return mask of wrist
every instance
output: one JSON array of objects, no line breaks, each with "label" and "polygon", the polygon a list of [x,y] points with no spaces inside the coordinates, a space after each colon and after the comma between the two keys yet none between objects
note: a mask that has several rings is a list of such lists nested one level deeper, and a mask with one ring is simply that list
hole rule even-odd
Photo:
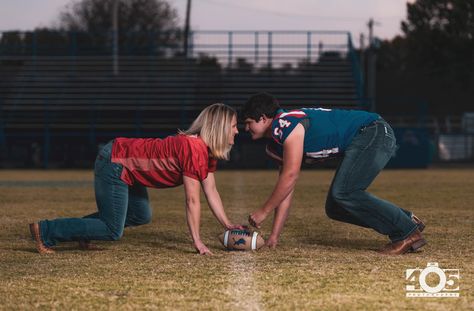
[{"label": "wrist", "polygon": [[270,214],[273,209],[272,206],[268,205],[264,205],[262,209],[262,210],[266,216],[267,215]]},{"label": "wrist", "polygon": [[200,246],[205,244],[199,239],[200,240],[194,240],[193,243],[195,246]]},{"label": "wrist", "polygon": [[194,244],[202,243],[201,239],[199,235],[193,235],[191,236]]},{"label": "wrist", "polygon": [[280,236],[280,233],[275,232],[271,232],[269,236],[269,239],[276,239],[278,240]]}]

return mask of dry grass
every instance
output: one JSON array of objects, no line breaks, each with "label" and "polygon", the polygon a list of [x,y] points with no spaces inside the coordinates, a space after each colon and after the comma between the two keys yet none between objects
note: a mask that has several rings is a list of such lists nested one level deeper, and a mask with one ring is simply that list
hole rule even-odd
[{"label": "dry grass", "polygon": [[[35,252],[27,231],[27,223],[44,218],[80,216],[93,211],[95,207],[92,184],[92,171],[0,171],[0,309],[69,309],[73,310],[134,309],[184,309],[271,310],[276,309],[329,310],[461,310],[474,309],[473,297],[474,249],[472,238],[474,223],[474,170],[426,170],[384,171],[371,188],[373,193],[414,211],[427,222],[426,237],[429,243],[422,252],[396,257],[383,257],[372,251],[386,242],[385,238],[370,230],[331,221],[324,214],[325,197],[333,171],[304,171],[299,181],[293,209],[278,250],[253,253],[223,252],[216,237],[222,230],[205,207],[202,218],[202,237],[216,255],[203,258],[194,254],[186,229],[182,188],[150,191],[154,214],[152,225],[126,229],[123,239],[117,242],[98,242],[107,250],[100,252],[77,251],[75,243],[62,243],[54,256],[40,256]],[[217,173],[219,188],[229,214],[233,220],[243,222],[249,212],[260,205],[271,191],[276,175],[273,171],[230,171]],[[405,269],[425,266],[428,261],[438,261],[441,267],[461,269],[461,298],[405,298]],[[269,233],[270,219],[262,231]]]}]

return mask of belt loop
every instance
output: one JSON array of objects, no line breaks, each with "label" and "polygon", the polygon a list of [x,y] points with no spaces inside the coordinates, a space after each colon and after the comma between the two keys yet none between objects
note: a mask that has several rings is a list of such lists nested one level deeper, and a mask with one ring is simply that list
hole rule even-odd
[{"label": "belt loop", "polygon": [[375,120],[366,125],[363,126],[359,128],[359,133],[363,132],[363,131],[369,127],[376,125],[380,119],[376,119],[378,120]]}]

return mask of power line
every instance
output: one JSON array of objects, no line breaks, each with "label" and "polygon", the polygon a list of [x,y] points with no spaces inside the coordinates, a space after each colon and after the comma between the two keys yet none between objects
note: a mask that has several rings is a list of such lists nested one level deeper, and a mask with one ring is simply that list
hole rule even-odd
[{"label": "power line", "polygon": [[[263,13],[269,15],[273,15],[288,18],[293,18],[297,17],[302,18],[313,18],[338,21],[366,21],[367,17],[341,16],[325,16],[309,14],[299,13],[284,12],[268,9],[264,9],[246,6],[228,2],[224,3],[219,1],[211,0],[200,0],[200,2],[205,2],[219,6],[224,7],[234,8],[244,10]],[[376,16],[377,19],[403,19],[402,17],[396,16]]]}]

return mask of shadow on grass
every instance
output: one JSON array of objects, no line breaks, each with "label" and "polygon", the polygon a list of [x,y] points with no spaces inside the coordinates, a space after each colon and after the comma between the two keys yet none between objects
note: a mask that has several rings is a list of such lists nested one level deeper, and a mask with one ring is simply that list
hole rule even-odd
[{"label": "shadow on grass", "polygon": [[[101,245],[99,250],[88,250],[82,249],[78,246],[76,245],[58,244],[57,246],[53,247],[54,251],[58,253],[69,251],[77,251],[93,253],[108,251],[107,246],[105,245]],[[0,248],[0,250],[17,251],[25,252],[30,253],[38,253],[38,252],[33,244],[31,247],[8,248]],[[73,242],[63,242],[66,243],[75,243]]]},{"label": "shadow on grass", "polygon": [[35,247],[33,246],[29,247],[13,248],[8,248],[6,247],[0,248],[0,250],[5,251],[18,251],[30,253],[38,253]]},{"label": "shadow on grass", "polygon": [[[157,233],[149,232],[128,232],[118,241],[93,241],[91,243],[101,248],[98,250],[87,250],[81,249],[76,241],[60,242],[52,249],[59,253],[69,251],[77,251],[94,253],[98,252],[109,251],[108,247],[129,249],[135,247],[139,252],[142,247],[159,248],[176,251],[187,253],[192,253],[196,252],[190,247],[190,240],[183,236],[178,236],[168,232],[161,232]],[[10,250],[32,253],[38,253],[33,242],[32,242],[30,247],[2,247],[0,250],[12,251]],[[118,242],[121,244],[117,246]]]},{"label": "shadow on grass", "polygon": [[[172,242],[167,243],[165,242],[158,242],[154,241],[149,243],[143,243],[142,246],[145,246],[158,249],[162,248],[163,249],[171,250],[186,253],[194,253],[196,252],[189,247],[189,242],[186,246],[184,245],[177,245]],[[59,245],[53,248],[56,253],[69,252],[74,251],[78,251],[86,253],[99,253],[117,250],[118,252],[121,247],[112,249],[107,248],[107,245],[101,245],[101,250],[86,250],[82,249],[77,246],[68,246],[59,244]],[[10,248],[0,248],[0,250],[11,251],[19,251],[29,253],[38,253],[35,247],[33,245],[32,247]],[[131,245],[136,245],[135,243],[131,244],[124,242],[122,245],[124,249],[130,249]],[[136,251],[140,251],[139,246]]]},{"label": "shadow on grass", "polygon": [[191,241],[187,236],[176,234],[172,232],[145,232],[131,231],[124,234],[124,239],[123,243],[127,243],[127,240],[135,244],[139,244],[141,246],[145,246],[153,248],[162,248],[181,252],[190,253],[196,252],[190,248]]}]

